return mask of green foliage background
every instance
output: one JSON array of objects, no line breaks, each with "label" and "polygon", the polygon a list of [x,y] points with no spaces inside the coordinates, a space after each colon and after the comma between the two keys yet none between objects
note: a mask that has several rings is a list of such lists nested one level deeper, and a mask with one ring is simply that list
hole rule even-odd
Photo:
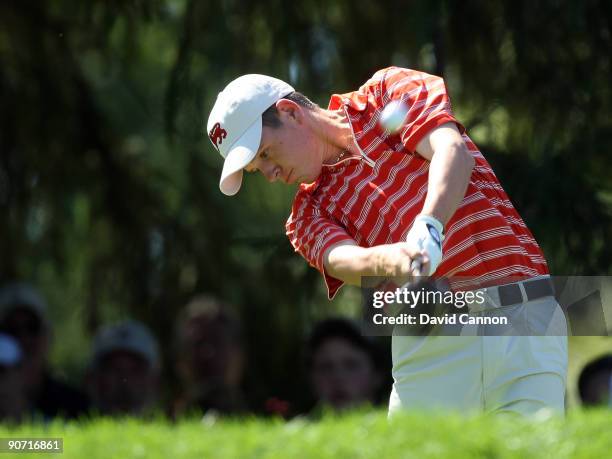
[{"label": "green foliage background", "polygon": [[293,253],[282,231],[294,191],[249,176],[243,191],[233,200],[222,196],[217,187],[221,162],[203,132],[207,114],[219,90],[238,74],[253,72],[270,74],[285,79],[325,107],[330,93],[353,90],[379,68],[396,64],[444,75],[458,116],[494,167],[508,193],[541,244],[554,274],[609,274],[611,265],[612,203],[611,159],[612,115],[610,84],[612,3],[604,0],[486,1],[311,0],[295,1],[216,0],[24,1],[0,3],[0,280],[27,279],[37,284],[48,298],[56,325],[54,359],[76,380],[87,358],[89,335],[101,322],[129,316],[141,319],[153,328],[164,345],[168,381],[172,381],[172,322],[181,306],[196,292],[211,292],[235,304],[245,320],[251,364],[249,371],[253,401],[272,394],[303,401],[306,387],[299,365],[299,342],[315,319],[331,314],[356,312],[359,294],[349,289],[334,303],[328,303],[318,274]]}]

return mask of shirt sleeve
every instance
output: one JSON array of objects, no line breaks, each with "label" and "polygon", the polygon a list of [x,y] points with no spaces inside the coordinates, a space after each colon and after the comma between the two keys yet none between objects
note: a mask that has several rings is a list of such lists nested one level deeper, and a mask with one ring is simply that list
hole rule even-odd
[{"label": "shirt sleeve", "polygon": [[296,211],[295,207],[286,224],[286,233],[295,251],[299,253],[308,263],[322,274],[328,291],[328,299],[333,298],[344,282],[331,276],[325,271],[323,256],[328,249],[335,244],[346,241],[354,241],[342,226],[328,217],[320,215],[313,209],[300,209]]},{"label": "shirt sleeve", "polygon": [[385,105],[394,100],[401,100],[405,102],[408,108],[408,113],[401,132],[402,141],[408,151],[415,152],[418,144],[426,134],[436,127],[449,122],[454,122],[463,135],[465,129],[457,120],[452,112],[451,105],[443,78],[422,72],[394,67],[385,70],[381,80],[381,105]]}]

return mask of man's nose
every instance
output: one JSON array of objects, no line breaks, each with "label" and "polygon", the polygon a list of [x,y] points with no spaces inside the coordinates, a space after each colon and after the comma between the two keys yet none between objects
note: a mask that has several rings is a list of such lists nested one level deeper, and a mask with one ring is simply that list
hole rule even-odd
[{"label": "man's nose", "polygon": [[274,164],[269,163],[267,164],[261,168],[261,171],[266,178],[269,182],[274,182],[278,179],[279,175],[279,171],[277,166]]}]

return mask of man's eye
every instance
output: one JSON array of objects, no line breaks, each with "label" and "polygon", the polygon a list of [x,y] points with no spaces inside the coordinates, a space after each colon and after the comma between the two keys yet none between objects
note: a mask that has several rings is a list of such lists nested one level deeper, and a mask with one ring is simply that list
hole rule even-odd
[{"label": "man's eye", "polygon": [[260,158],[265,160],[266,159],[268,158],[268,154],[267,150],[265,150],[260,153]]}]

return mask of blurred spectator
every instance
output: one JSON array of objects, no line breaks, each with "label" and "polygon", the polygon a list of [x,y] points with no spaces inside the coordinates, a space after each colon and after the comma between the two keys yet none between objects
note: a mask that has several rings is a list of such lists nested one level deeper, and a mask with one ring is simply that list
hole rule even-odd
[{"label": "blurred spectator", "polygon": [[311,383],[318,403],[317,408],[328,407],[339,410],[375,403],[377,393],[384,379],[381,366],[381,361],[376,344],[369,338],[362,335],[358,327],[350,321],[342,318],[331,318],[316,324],[309,338],[307,346],[307,360]]},{"label": "blurred spectator", "polygon": [[33,414],[48,419],[56,417],[74,418],[86,412],[88,408],[88,403],[86,398],[82,393],[54,377],[49,370],[48,361],[51,338],[51,325],[47,316],[47,307],[45,301],[33,287],[24,283],[13,283],[0,288],[0,331],[14,337],[18,342],[23,353],[23,359],[21,370],[24,387]]},{"label": "blurred spectator", "polygon": [[93,408],[96,414],[115,416],[119,415],[144,416],[151,413],[156,406],[158,395],[160,371],[160,361],[157,341],[144,325],[135,321],[125,321],[120,323],[106,326],[100,329],[94,338],[91,367],[87,379],[87,384],[93,403]]},{"label": "blurred spectator", "polygon": [[22,361],[22,352],[17,341],[12,336],[0,333],[0,421],[8,421],[19,422],[26,416],[29,410],[27,398],[23,384],[23,378],[21,365]]},{"label": "blurred spectator", "polygon": [[585,366],[582,371],[579,377],[578,386],[580,396],[583,406],[593,407],[594,406],[607,406],[612,407],[612,355],[606,355],[596,359]]},{"label": "blurred spectator", "polygon": [[174,405],[174,416],[195,411],[204,413],[231,414],[238,414],[246,412],[246,405],[241,387],[244,368],[244,355],[241,328],[241,324],[230,307],[208,296],[198,296],[187,305],[179,318],[177,325],[177,370],[183,385],[183,392]]}]

